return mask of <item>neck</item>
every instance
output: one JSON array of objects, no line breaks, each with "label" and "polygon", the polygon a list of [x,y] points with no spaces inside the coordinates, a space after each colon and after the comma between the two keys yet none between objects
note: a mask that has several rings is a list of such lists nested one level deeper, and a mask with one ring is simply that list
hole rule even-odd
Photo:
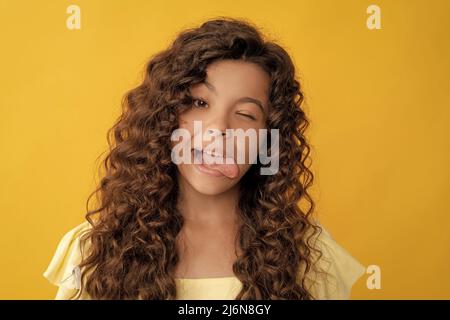
[{"label": "neck", "polygon": [[196,190],[180,175],[178,179],[179,183],[179,194],[178,207],[183,217],[186,224],[191,224],[208,226],[217,225],[234,225],[238,217],[237,213],[238,211],[237,206],[239,198],[239,183],[232,188],[222,193],[213,195],[203,194]]}]

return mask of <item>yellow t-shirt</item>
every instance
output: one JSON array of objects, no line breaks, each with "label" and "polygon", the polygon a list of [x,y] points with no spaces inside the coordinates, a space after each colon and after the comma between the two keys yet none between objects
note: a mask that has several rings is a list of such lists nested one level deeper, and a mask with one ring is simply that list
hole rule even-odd
[{"label": "yellow t-shirt", "polygon": [[[365,273],[366,268],[347,251],[334,240],[329,232],[321,225],[323,231],[317,239],[323,255],[317,262],[318,269],[327,273],[314,272],[306,278],[310,291],[316,299],[331,299],[335,300],[342,299],[349,299],[351,287]],[[80,284],[80,270],[77,265],[81,262],[80,239],[81,233],[91,227],[89,223],[85,221],[69,231],[63,236],[58,245],[55,253],[43,275],[49,281],[58,287],[55,299],[67,299],[79,290]],[[235,277],[222,277],[218,278],[176,279],[178,300],[192,299],[233,300],[241,289],[241,282]],[[84,291],[80,299],[91,299]]]}]

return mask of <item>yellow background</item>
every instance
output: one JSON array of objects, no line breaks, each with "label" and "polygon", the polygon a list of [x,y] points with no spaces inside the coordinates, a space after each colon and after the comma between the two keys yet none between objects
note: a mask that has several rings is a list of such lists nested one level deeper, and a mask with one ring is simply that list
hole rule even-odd
[{"label": "yellow background", "polygon": [[[0,299],[52,299],[57,289],[41,277],[62,235],[83,220],[87,196],[95,186],[97,165],[96,158],[106,149],[106,132],[120,112],[120,101],[124,92],[138,83],[148,57],[167,46],[181,29],[199,24],[206,18],[222,15],[247,18],[261,26],[268,36],[278,41],[292,54],[306,93],[306,107],[312,122],[310,133],[316,176],[314,193],[318,202],[318,214],[335,239],[365,265],[378,264],[381,269],[381,290],[366,289],[364,276],[354,286],[352,298],[377,299],[450,298],[449,211],[450,164],[449,45],[449,1],[354,1],[221,1],[11,1],[0,0],[1,57],[0,62],[0,151],[0,190],[1,234]],[[72,3],[81,7],[81,30],[66,29],[67,8]],[[366,8],[373,3],[381,7],[381,30],[368,30]]]}]

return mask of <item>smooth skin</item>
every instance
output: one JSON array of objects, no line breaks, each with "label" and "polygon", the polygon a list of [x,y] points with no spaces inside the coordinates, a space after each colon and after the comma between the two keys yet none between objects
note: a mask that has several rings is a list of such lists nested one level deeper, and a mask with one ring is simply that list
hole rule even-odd
[{"label": "smooth skin", "polygon": [[[235,240],[239,225],[237,206],[239,195],[239,181],[250,168],[252,164],[239,164],[239,175],[234,178],[212,176],[198,170],[194,164],[177,164],[180,190],[179,201],[177,205],[184,218],[185,223],[177,239],[177,245],[179,249],[180,261],[176,268],[175,278],[192,279],[230,277],[234,276],[232,268],[234,262],[241,253],[240,249],[235,247]],[[193,120],[202,120],[202,130],[215,129],[225,131],[225,129],[261,129],[266,128],[265,124],[269,108],[269,89],[270,77],[259,65],[241,60],[221,60],[208,65],[206,83],[197,84],[189,89],[195,100],[192,108],[179,115],[179,127],[189,130],[193,138]],[[248,155],[248,143],[245,144],[246,160]],[[210,141],[203,141],[203,146],[209,145]],[[227,137],[223,137],[225,151]],[[260,102],[252,102],[252,99]]]}]

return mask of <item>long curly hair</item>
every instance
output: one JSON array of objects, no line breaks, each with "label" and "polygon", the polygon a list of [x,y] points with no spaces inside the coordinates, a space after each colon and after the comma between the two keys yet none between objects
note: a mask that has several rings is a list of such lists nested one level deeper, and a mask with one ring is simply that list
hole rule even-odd
[{"label": "long curly hair", "polygon": [[[308,191],[313,181],[313,175],[310,169],[310,147],[305,137],[305,131],[309,123],[301,104],[304,99],[292,60],[281,46],[264,38],[261,31],[252,23],[241,19],[220,16],[203,22],[199,27],[184,29],[168,48],[152,56],[147,64],[142,83],[125,94],[122,103],[122,113],[107,134],[109,149],[100,169],[104,169],[99,185],[90,195],[86,203],[86,218],[91,226],[81,238],[81,244],[89,242],[89,253],[84,256],[80,265],[82,286],[76,296],[85,291],[93,299],[177,299],[177,289],[174,273],[179,257],[176,239],[183,226],[183,218],[176,206],[179,195],[176,166],[171,160],[171,134],[178,126],[178,115],[193,105],[188,86],[205,81],[208,64],[223,59],[239,59],[258,64],[270,75],[270,109],[266,124],[268,128],[279,128],[279,171],[273,175],[260,175],[260,163],[254,164],[240,181],[239,217],[243,222],[239,228],[237,244],[243,251],[233,265],[233,272],[243,285],[235,299],[314,299],[305,281],[307,275],[312,269],[312,252],[321,251],[310,242],[313,236],[321,233],[321,227],[312,220],[314,202]],[[97,201],[95,209],[89,210],[89,204],[95,194]]]}]

